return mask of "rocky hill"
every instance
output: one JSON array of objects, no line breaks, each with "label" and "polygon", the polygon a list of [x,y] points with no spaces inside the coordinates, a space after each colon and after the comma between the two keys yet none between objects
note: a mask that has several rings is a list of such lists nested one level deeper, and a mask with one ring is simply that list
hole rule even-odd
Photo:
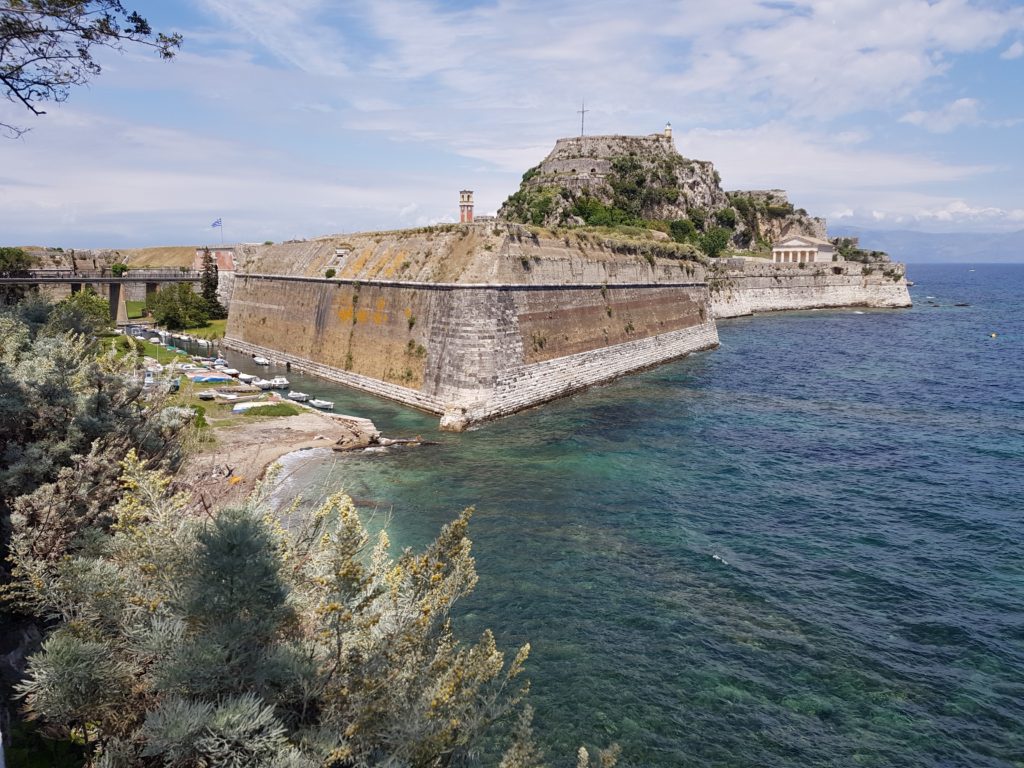
[{"label": "rocky hill", "polygon": [[728,192],[722,190],[720,177],[711,162],[683,158],[676,149],[669,132],[644,136],[588,136],[559,139],[551,153],[537,166],[525,172],[520,189],[506,200],[498,215],[510,221],[547,227],[630,226],[659,230],[678,242],[692,242],[710,255],[716,255],[728,244],[737,249],[766,249],[772,241],[797,233],[822,238],[826,237],[825,222],[793,207],[782,190]]}]

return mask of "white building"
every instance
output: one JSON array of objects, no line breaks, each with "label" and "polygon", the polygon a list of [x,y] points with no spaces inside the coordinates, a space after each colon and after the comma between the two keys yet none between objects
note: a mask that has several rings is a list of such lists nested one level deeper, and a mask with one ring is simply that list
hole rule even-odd
[{"label": "white building", "polygon": [[832,262],[835,251],[833,244],[826,240],[804,235],[794,235],[786,238],[779,242],[772,245],[772,262],[777,263],[824,262]]}]

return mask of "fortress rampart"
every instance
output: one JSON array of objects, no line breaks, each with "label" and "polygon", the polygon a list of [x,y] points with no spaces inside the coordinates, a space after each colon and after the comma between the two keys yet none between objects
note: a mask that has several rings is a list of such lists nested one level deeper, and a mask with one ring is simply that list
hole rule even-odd
[{"label": "fortress rampart", "polygon": [[504,285],[336,280],[247,273],[236,277],[225,345],[251,354],[262,353],[318,375],[443,416],[442,425],[454,429],[501,416],[718,344],[705,283],[606,283]]},{"label": "fortress rampart", "polygon": [[554,233],[501,223],[474,224],[390,233],[366,233],[279,245],[249,247],[235,276],[225,345],[252,354],[261,354],[335,381],[442,416],[442,426],[455,429],[499,417],[719,344],[714,318],[785,309],[848,306],[910,306],[901,265],[838,262],[803,266],[739,260],[718,260],[709,267],[685,259],[673,244],[653,241],[613,242],[593,233]]},{"label": "fortress rampart", "polygon": [[842,261],[829,263],[775,264],[758,261],[722,260],[710,269],[707,277],[713,314],[716,319],[733,317],[761,312],[839,307],[863,307],[894,308],[911,306],[903,265],[896,263],[866,264]]}]

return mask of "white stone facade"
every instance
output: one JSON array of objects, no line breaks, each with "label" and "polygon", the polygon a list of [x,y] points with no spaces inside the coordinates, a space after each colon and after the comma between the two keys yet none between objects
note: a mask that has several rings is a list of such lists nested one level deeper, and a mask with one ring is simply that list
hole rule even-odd
[{"label": "white stone facade", "polygon": [[772,262],[777,263],[799,263],[803,262],[812,263],[833,261],[835,253],[834,247],[831,242],[818,238],[800,235],[789,237],[772,245]]}]

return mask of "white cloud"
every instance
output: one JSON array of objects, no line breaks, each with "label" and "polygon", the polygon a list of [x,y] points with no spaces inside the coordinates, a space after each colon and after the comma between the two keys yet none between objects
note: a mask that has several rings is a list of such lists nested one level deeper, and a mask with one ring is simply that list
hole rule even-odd
[{"label": "white cloud", "polygon": [[1011,60],[1019,58],[1024,54],[1024,44],[1019,40],[1011,44],[999,57],[1005,60]]},{"label": "white cloud", "polygon": [[960,98],[941,108],[930,112],[920,110],[907,113],[900,118],[900,122],[916,125],[936,133],[947,133],[963,125],[976,125],[980,123],[977,100],[970,98]]},{"label": "white cloud", "polygon": [[[85,229],[118,221],[144,243],[153,241],[155,226],[169,234],[212,206],[253,228],[247,239],[390,225],[452,216],[459,187],[475,188],[479,210],[494,210],[517,185],[520,173],[543,158],[557,137],[577,133],[579,99],[588,99],[588,133],[651,133],[671,119],[682,154],[715,162],[727,187],[787,187],[795,204],[808,210],[909,217],[950,203],[940,188],[977,180],[992,169],[971,159],[972,153],[922,155],[883,149],[890,118],[949,132],[959,125],[996,126],[983,120],[977,100],[959,99],[931,112],[916,108],[922,93],[943,100],[958,54],[1001,48],[1024,31],[1024,7],[965,0],[795,0],[791,3],[634,0],[626,13],[620,0],[500,0],[451,8],[435,0],[377,0],[372,3],[333,3],[328,0],[197,0],[218,23],[185,34],[189,45],[170,65],[136,53],[106,57],[94,93],[125,93],[121,109],[81,108],[91,94],[72,96],[73,109],[53,109],[25,141],[0,148],[0,231],[47,231],[47,209]],[[173,115],[151,104],[164,94],[181,105]],[[1022,54],[1019,41],[1002,52],[1005,59]],[[1009,220],[1021,201],[1004,201]]]}]

